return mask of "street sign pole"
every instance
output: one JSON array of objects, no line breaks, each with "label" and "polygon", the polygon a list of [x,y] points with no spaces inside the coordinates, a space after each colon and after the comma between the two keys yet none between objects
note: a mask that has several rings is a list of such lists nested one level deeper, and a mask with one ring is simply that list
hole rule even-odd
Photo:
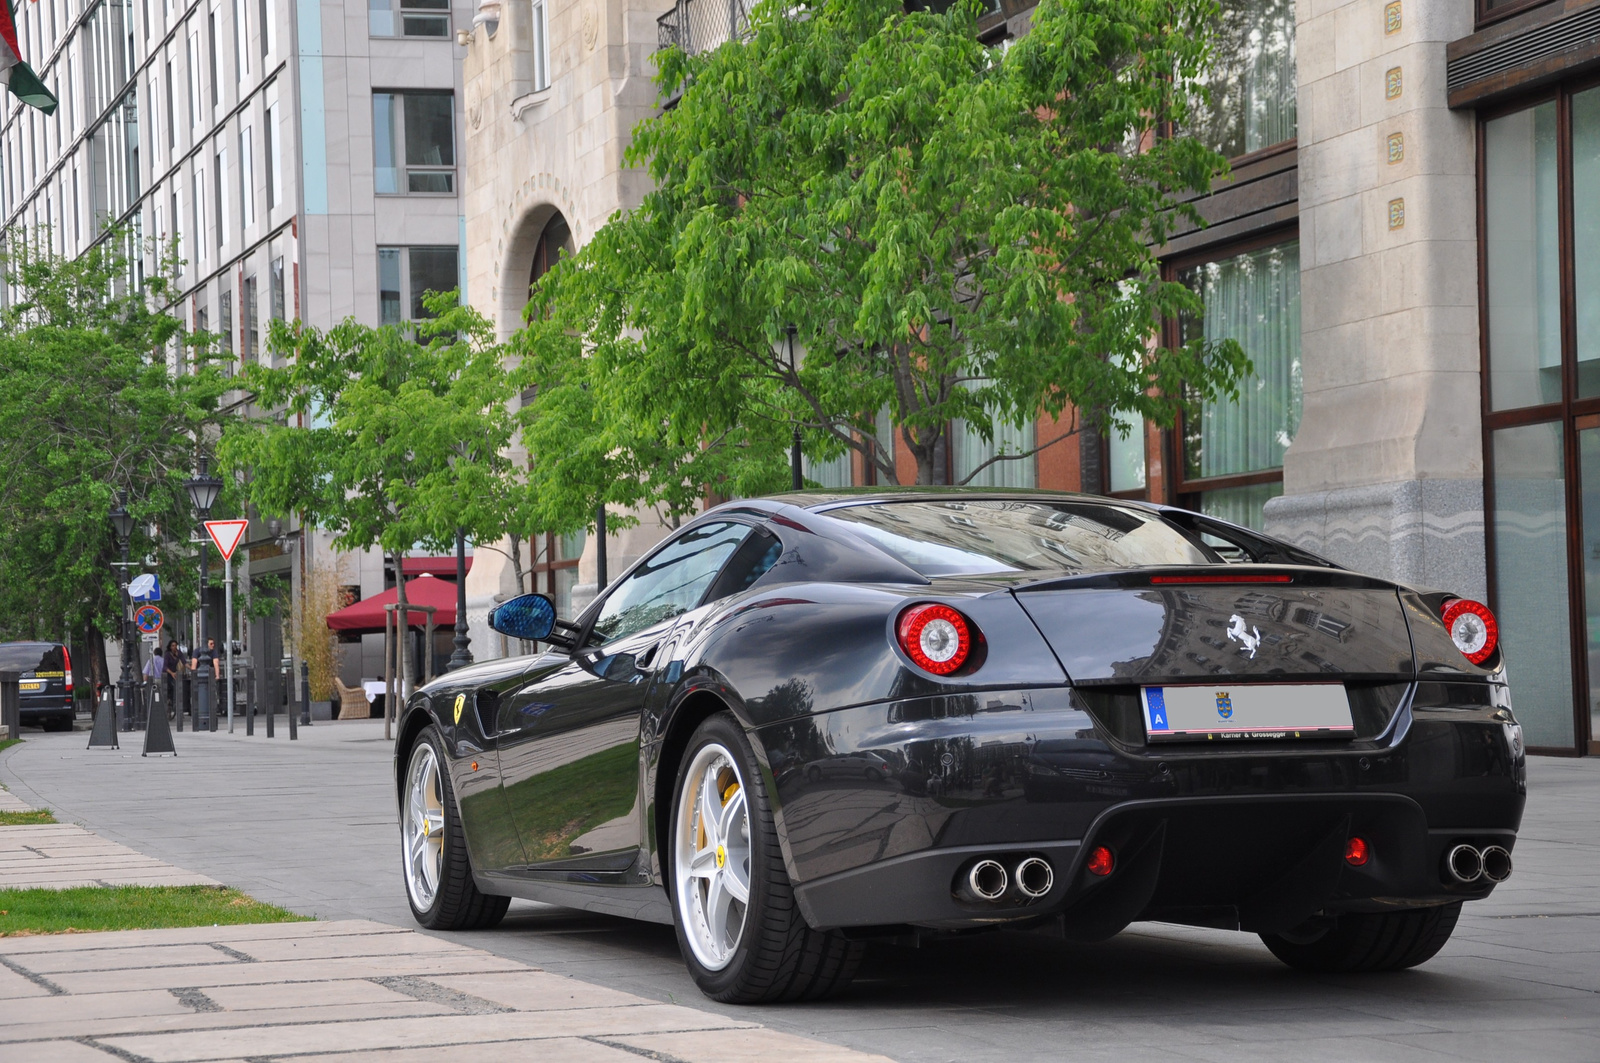
[{"label": "street sign pole", "polygon": [[227,676],[228,720],[228,733],[234,733],[235,687],[233,647],[233,579],[231,569],[231,551],[225,558],[225,608],[226,612],[225,627],[225,649]]}]

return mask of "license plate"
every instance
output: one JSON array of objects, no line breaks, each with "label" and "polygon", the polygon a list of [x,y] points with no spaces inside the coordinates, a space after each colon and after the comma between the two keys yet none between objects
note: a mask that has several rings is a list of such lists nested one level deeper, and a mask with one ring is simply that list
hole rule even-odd
[{"label": "license plate", "polygon": [[45,684],[41,682],[23,682],[19,684],[20,691],[38,691],[44,689]]},{"label": "license plate", "polygon": [[1294,684],[1272,685],[1236,684],[1212,686],[1191,685],[1142,688],[1142,696],[1147,737],[1150,741],[1192,740],[1263,739],[1281,740],[1350,737],[1355,733],[1348,698],[1343,684]]}]

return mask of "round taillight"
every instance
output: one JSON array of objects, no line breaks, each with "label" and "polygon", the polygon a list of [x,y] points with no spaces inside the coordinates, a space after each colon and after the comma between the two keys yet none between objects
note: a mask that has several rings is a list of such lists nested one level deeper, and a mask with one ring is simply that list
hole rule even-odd
[{"label": "round taillight", "polygon": [[1481,664],[1493,654],[1498,642],[1498,626],[1494,616],[1487,606],[1475,601],[1464,599],[1453,599],[1446,604],[1442,613],[1442,619],[1455,646],[1472,663]]},{"label": "round taillight", "polygon": [[1360,837],[1352,837],[1347,840],[1344,858],[1347,863],[1353,866],[1364,866],[1369,862],[1371,855],[1370,847],[1366,840]]},{"label": "round taillight", "polygon": [[948,675],[960,669],[969,659],[974,640],[974,628],[962,614],[946,605],[930,603],[910,607],[899,617],[897,633],[901,648],[920,668],[937,675]]},{"label": "round taillight", "polygon": [[1096,846],[1090,851],[1086,863],[1087,870],[1092,874],[1098,877],[1110,876],[1115,866],[1115,858],[1111,849],[1105,846]]}]

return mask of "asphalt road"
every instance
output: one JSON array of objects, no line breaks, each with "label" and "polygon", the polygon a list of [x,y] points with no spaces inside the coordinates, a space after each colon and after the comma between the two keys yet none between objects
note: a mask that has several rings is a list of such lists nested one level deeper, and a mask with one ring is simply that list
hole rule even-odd
[{"label": "asphalt road", "polygon": [[[876,946],[850,993],[826,1004],[741,1009],[712,1004],[699,995],[683,969],[671,929],[518,901],[500,929],[452,936],[462,942],[590,982],[879,1053],[910,1063],[1033,1060],[1367,1060],[1600,1060],[1600,840],[1594,826],[1600,806],[1600,760],[1537,759],[1530,764],[1530,807],[1516,851],[1517,873],[1490,900],[1468,907],[1452,941],[1436,960],[1415,971],[1364,977],[1308,977],[1283,967],[1250,935],[1139,923],[1108,943],[1079,947],[1021,934],[989,934],[917,949]],[[120,751],[85,750],[87,735],[27,733],[27,741],[0,754],[0,780],[22,798],[128,846],[318,918],[365,918],[412,927],[400,876],[388,745],[379,722],[319,723],[291,745],[280,722],[276,739],[223,734],[177,734],[178,758],[141,759],[136,744]]]}]

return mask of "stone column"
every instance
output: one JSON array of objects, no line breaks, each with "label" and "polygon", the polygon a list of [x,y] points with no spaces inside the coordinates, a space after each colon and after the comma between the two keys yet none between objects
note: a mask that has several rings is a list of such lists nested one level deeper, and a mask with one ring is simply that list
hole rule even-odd
[{"label": "stone column", "polygon": [[1485,594],[1474,116],[1446,109],[1445,46],[1472,31],[1472,4],[1446,0],[1301,0],[1297,23],[1302,314],[1303,417],[1285,461],[1285,495],[1266,506],[1267,530],[1373,575],[1481,596]]}]

